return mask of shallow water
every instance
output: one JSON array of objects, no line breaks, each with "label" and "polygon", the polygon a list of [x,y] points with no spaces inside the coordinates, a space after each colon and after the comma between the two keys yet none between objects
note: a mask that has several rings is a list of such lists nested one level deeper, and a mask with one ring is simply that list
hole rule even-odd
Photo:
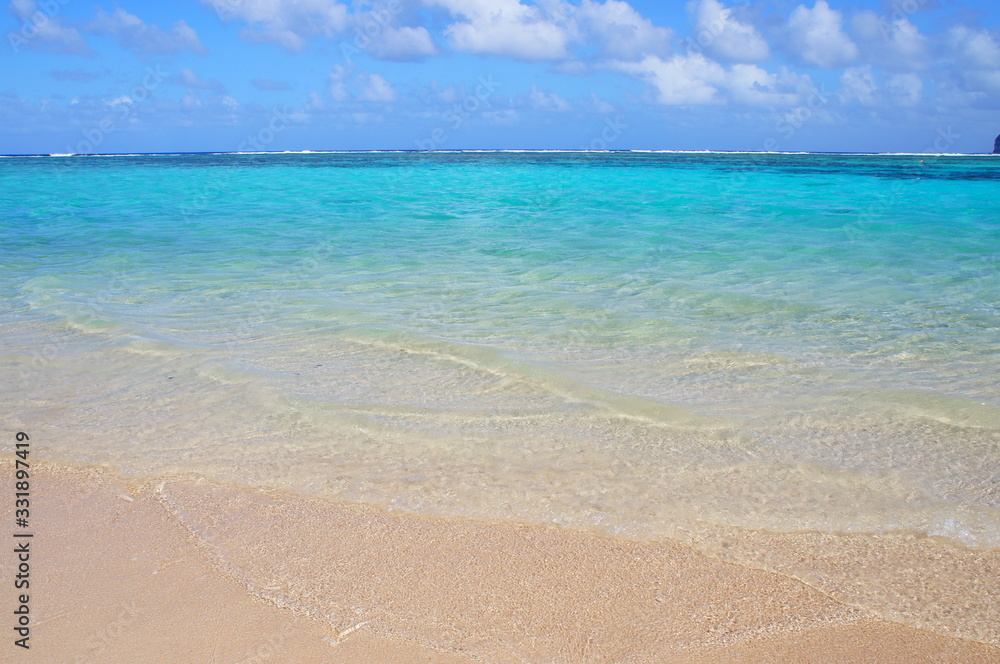
[{"label": "shallow water", "polygon": [[2,395],[8,425],[36,430],[45,458],[111,465],[130,475],[192,472],[224,480],[429,513],[561,524],[632,537],[678,537],[697,543],[714,526],[756,532],[941,536],[959,547],[1000,547],[1000,274],[1000,217],[996,210],[1000,160],[984,157],[843,155],[483,153],[474,154],[360,153],[354,154],[133,156],[0,160]]}]

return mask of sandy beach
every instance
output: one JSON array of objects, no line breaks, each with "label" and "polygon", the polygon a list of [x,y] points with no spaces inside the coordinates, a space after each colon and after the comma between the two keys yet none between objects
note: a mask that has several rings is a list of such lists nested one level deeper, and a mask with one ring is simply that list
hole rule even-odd
[{"label": "sandy beach", "polygon": [[[135,663],[144,662],[444,662],[971,662],[1000,662],[1000,647],[946,634],[950,629],[920,630],[837,600],[796,579],[715,559],[670,541],[635,542],[568,530],[399,514],[368,507],[175,477],[130,482],[103,470],[40,465],[33,468],[32,647],[9,661]],[[972,565],[986,601],[996,596],[1000,555],[970,551],[968,560],[947,561],[949,566]],[[4,578],[11,578],[13,561],[9,554],[2,559]],[[4,462],[0,472],[12,477],[12,464]]]}]

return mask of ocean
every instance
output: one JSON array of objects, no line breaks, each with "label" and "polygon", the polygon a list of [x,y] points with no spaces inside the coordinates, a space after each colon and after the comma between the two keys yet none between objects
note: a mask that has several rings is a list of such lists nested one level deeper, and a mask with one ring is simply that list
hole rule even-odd
[{"label": "ocean", "polygon": [[991,156],[575,152],[362,152],[358,153],[137,155],[0,158],[2,397],[7,428],[33,430],[37,460],[106,466],[130,477],[182,474],[424,514],[563,526],[634,539],[676,538],[725,558],[717,533],[822,534],[831,538],[929,536],[953,548],[1000,548],[1000,159]]}]

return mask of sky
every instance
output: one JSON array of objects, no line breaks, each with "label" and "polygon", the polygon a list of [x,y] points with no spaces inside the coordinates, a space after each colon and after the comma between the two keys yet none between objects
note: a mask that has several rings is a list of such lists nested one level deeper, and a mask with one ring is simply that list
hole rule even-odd
[{"label": "sky", "polygon": [[399,149],[613,149],[916,152],[989,152],[1000,129],[1000,2],[986,1],[896,0],[856,2],[779,0],[758,2],[619,0],[200,0],[94,2],[90,0],[10,0],[0,20],[0,154]]}]

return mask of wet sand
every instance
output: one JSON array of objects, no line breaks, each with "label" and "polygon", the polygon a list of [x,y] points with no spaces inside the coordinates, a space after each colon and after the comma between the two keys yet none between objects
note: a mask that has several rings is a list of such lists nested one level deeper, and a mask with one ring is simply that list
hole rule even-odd
[{"label": "wet sand", "polygon": [[[723,562],[673,542],[634,542],[561,529],[414,516],[270,491],[221,485],[196,478],[124,479],[105,471],[41,465],[32,468],[31,651],[3,644],[4,662],[151,662],[288,663],[529,662],[971,662],[1000,662],[1000,647],[890,621],[862,607],[847,604],[799,580],[759,569]],[[985,601],[996,595],[991,556],[975,558]],[[14,555],[0,557],[1,578],[13,579]],[[12,464],[4,461],[0,473],[11,478]],[[3,505],[4,518],[11,523],[12,506]]]}]

